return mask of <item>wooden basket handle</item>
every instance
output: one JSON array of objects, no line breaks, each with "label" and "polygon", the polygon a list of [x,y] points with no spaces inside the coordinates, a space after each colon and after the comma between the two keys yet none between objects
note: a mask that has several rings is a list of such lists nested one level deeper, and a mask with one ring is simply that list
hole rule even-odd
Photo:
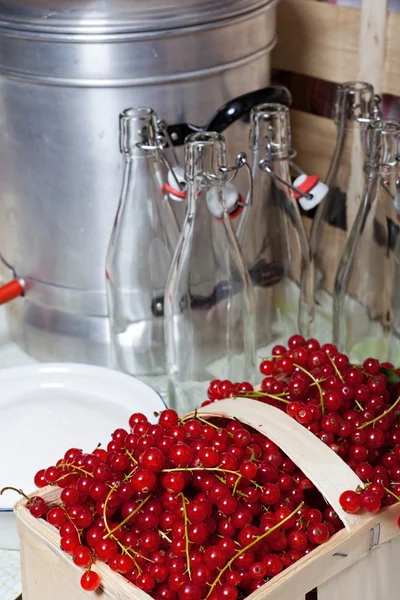
[{"label": "wooden basket handle", "polygon": [[371,516],[367,514],[352,515],[345,512],[340,505],[339,498],[342,492],[348,490],[354,490],[363,483],[347,464],[321,440],[284,412],[276,408],[254,400],[242,398],[235,398],[216,402],[198,410],[197,413],[203,417],[217,416],[237,419],[263,434],[280,447],[285,454],[295,463],[310,480],[334,509],[349,532],[356,528]]}]

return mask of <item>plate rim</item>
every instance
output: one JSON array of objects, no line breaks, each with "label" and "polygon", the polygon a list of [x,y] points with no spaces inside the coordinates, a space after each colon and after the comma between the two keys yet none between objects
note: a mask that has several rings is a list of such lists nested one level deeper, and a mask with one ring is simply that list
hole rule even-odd
[{"label": "plate rim", "polygon": [[[24,373],[26,377],[30,374],[35,375],[50,371],[53,373],[71,374],[78,373],[83,374],[95,371],[99,374],[118,380],[124,381],[128,384],[133,381],[150,390],[157,395],[166,410],[167,405],[162,395],[149,384],[139,378],[117,370],[107,367],[82,363],[66,362],[67,363],[57,362],[51,362],[47,363],[41,363],[26,365],[18,365],[0,369],[0,386],[2,382],[10,377],[16,377],[20,373]],[[14,512],[13,507],[0,507],[0,513],[7,513]]]}]

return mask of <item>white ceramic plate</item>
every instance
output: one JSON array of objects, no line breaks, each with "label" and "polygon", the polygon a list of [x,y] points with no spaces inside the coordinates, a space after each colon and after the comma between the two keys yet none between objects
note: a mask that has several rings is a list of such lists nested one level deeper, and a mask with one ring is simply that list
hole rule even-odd
[{"label": "white ceramic plate", "polygon": [[[143,412],[152,422],[156,420],[154,413],[164,409],[165,405],[160,395],[146,384],[137,379],[110,369],[85,365],[64,363],[60,364],[44,364],[11,368],[0,371],[0,488],[10,485],[30,493],[34,488],[33,478],[36,472],[53,464],[62,457],[68,448],[78,447],[89,453],[100,443],[105,447],[110,440],[112,432],[119,427],[127,428],[130,415],[135,412]],[[10,549],[19,547],[14,530],[10,532],[8,514],[19,497],[13,493],[8,492],[0,496],[0,548]]]}]

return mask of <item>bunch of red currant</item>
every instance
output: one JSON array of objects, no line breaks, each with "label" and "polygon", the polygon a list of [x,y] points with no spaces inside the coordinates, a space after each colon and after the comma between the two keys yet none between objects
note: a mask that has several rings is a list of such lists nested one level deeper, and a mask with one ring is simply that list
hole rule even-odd
[{"label": "bunch of red currant", "polygon": [[281,409],[321,439],[350,466],[364,483],[363,489],[345,491],[340,498],[341,506],[349,513],[357,513],[361,508],[375,514],[383,507],[400,501],[400,424],[398,408],[400,400],[400,376],[391,363],[380,363],[377,359],[367,358],[362,365],[350,365],[347,356],[340,353],[333,344],[320,345],[316,339],[305,340],[301,335],[294,335],[288,341],[288,348],[280,345],[273,347],[271,358],[261,362],[260,371],[265,377],[256,391],[249,382],[237,383],[215,380],[209,386],[208,399],[203,406],[218,400],[238,395],[253,398]]},{"label": "bunch of red currant", "polygon": [[[157,600],[238,600],[244,598],[328,539],[344,526],[309,480],[271,440],[239,422],[225,419],[204,419],[199,415],[181,419],[173,410],[165,410],[153,426],[142,414],[132,414],[128,430],[117,429],[105,449],[99,447],[88,455],[72,447],[56,465],[37,472],[34,483],[40,488],[50,484],[60,487],[60,502],[49,506],[39,495],[28,499],[29,510],[35,517],[44,518],[60,531],[60,546],[84,571],[80,583],[85,590],[94,590],[102,585],[94,564],[100,560]],[[233,396],[250,397],[280,408],[321,439],[353,469],[364,483],[363,489],[345,492],[341,497],[341,504],[349,513],[363,509],[373,512],[400,500],[400,425],[397,410],[400,399],[400,378],[392,365],[369,358],[361,365],[350,365],[347,357],[330,344],[320,345],[318,341],[295,335],[288,340],[288,348],[276,345],[270,359],[261,361],[260,370],[265,377],[257,388],[247,382],[236,384],[226,380],[211,382],[205,404]]]},{"label": "bunch of red currant", "polygon": [[181,420],[173,410],[166,410],[160,415],[158,424],[153,425],[141,414],[131,415],[129,430],[117,429],[106,449],[98,448],[88,455],[77,449],[70,449],[57,464],[37,473],[35,483],[39,488],[51,484],[61,488],[60,503],[48,506],[40,497],[30,498],[28,505],[32,515],[44,518],[60,531],[60,546],[77,564],[85,569],[80,583],[85,590],[95,590],[102,584],[92,565],[101,560],[157,600],[234,600],[245,597],[322,543],[342,527],[339,518],[296,465],[269,439],[236,421],[217,419],[208,422],[199,416]]}]

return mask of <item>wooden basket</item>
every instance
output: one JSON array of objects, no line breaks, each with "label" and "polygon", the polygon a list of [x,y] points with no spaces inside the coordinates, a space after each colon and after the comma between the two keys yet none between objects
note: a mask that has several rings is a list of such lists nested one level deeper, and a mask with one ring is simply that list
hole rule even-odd
[{"label": "wooden basket", "polygon": [[[399,600],[400,570],[395,557],[400,554],[400,530],[397,523],[400,516],[400,504],[395,505],[374,516],[346,514],[340,507],[338,496],[347,489],[353,489],[362,483],[352,470],[326,445],[285,413],[275,408],[253,400],[239,398],[217,402],[198,411],[203,416],[222,416],[239,419],[268,437],[284,451],[316,486],[343,521],[345,528],[336,534],[326,543],[306,556],[274,578],[262,588],[249,596],[247,600],[304,600],[305,594],[317,587],[319,600]],[[71,558],[59,549],[60,538],[57,530],[44,521],[33,518],[25,507],[25,500],[16,505],[18,530],[20,534],[24,600],[88,600],[88,593],[81,589],[79,582],[82,570],[74,565]],[[99,598],[119,600],[150,600],[150,596],[140,590],[102,563],[96,563],[94,569],[100,573],[104,590]],[[60,491],[56,488],[46,488],[36,493],[51,501],[57,501]]]}]

